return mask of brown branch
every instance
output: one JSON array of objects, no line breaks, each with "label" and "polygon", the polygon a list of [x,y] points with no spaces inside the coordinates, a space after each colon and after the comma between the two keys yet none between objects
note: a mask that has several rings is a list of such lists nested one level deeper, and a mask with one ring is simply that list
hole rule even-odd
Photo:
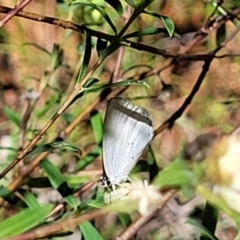
[{"label": "brown branch", "polygon": [[11,9],[12,10],[7,13],[9,14],[6,14],[0,22],[0,28],[4,26],[7,22],[19,12],[32,1],[30,0],[22,0],[15,8]]},{"label": "brown branch", "polygon": [[218,59],[229,57],[240,57],[240,52],[239,54],[237,53],[234,53],[230,54],[224,54],[216,56],[214,57],[216,58],[220,58]]},{"label": "brown branch", "polygon": [[[166,58],[176,58],[181,60],[200,61],[204,61],[209,59],[212,57],[207,54],[200,54],[194,55],[188,54],[184,54],[198,42],[202,40],[206,36],[206,32],[208,32],[205,27],[197,33],[195,38],[182,48],[180,53],[170,53],[168,50],[160,49],[140,43],[134,42],[124,38],[124,42],[122,42],[122,45],[136,49],[140,51],[145,51],[151,53],[160,55]],[[84,25],[80,25],[73,23],[69,21],[65,21],[60,19],[46,16],[24,11],[16,13],[16,16],[28,19],[39,22],[43,22],[49,24],[61,27],[65,29],[70,29],[77,32],[82,33],[86,31],[93,36],[101,38],[110,41],[113,39],[113,36],[105,33],[93,30],[89,28]],[[230,15],[226,15],[211,21],[208,25],[208,29],[212,31],[212,30],[217,28],[221,25],[225,23],[226,21],[234,19],[240,12],[240,8],[236,8]],[[9,13],[12,9],[4,6],[0,6],[0,13]]]},{"label": "brown branch", "polygon": [[[205,63],[203,66],[203,68],[193,88],[188,96],[180,108],[169,117],[171,118],[168,119],[160,126],[154,131],[154,136],[156,136],[160,133],[165,129],[167,128],[171,128],[174,124],[174,123],[183,113],[187,107],[188,106],[191,104],[193,98],[198,91],[205,77],[205,76],[209,69],[210,63],[211,65],[212,60],[207,60],[209,61],[205,61]],[[213,60],[213,57],[212,58]]]},{"label": "brown branch", "polygon": [[[21,11],[16,14],[16,16],[27,19],[39,22],[41,22],[53,25],[64,28],[65,29],[69,29],[80,33],[84,33],[84,31],[86,31],[93,36],[102,38],[108,40],[110,40],[114,37],[111,35],[105,34],[105,33],[93,30],[89,28],[84,25],[80,25],[73,23],[69,21],[65,21],[57,18],[40,15],[38,14],[25,11]],[[12,8],[7,7],[3,6],[0,6],[0,13],[7,13],[7,14],[12,11]]]},{"label": "brown branch", "polygon": [[[115,68],[113,72],[112,82],[114,82],[112,83],[116,82],[120,77],[121,72],[120,74],[122,60],[124,55],[124,51],[125,49],[122,45],[119,49],[117,59],[115,66]],[[125,20],[125,24],[128,21],[131,15],[131,11],[132,9],[129,5],[126,12]]]},{"label": "brown branch", "polygon": [[142,227],[159,212],[176,193],[177,193],[178,189],[172,189],[168,191],[162,196],[161,202],[158,208],[152,212],[146,215],[139,218],[128,227],[121,235],[116,238],[119,240],[124,240],[133,239],[134,236],[138,230]]},{"label": "brown branch", "polygon": [[61,220],[61,221],[46,225],[33,230],[26,233],[24,233],[18,236],[7,238],[10,240],[27,240],[44,238],[53,234],[55,234],[61,231],[73,229],[80,223],[86,221],[91,220],[108,212],[107,208],[101,208],[103,209],[98,209],[84,215],[76,216],[75,217],[71,216],[66,219]]},{"label": "brown branch", "polygon": [[240,30],[240,26],[238,26],[236,30],[230,35],[229,36],[228,38],[227,38],[222,42],[220,48],[221,46],[221,48],[226,46],[226,44],[232,40],[238,33]]},{"label": "brown branch", "polygon": [[30,99],[26,99],[26,108],[22,118],[23,119],[21,123],[19,137],[19,149],[23,149],[24,145],[24,139],[27,126],[29,118],[30,118],[31,112],[31,101]]},{"label": "brown branch", "polygon": [[215,49],[211,54],[212,55],[211,59],[207,60],[203,66],[203,68],[198,78],[198,79],[193,87],[193,88],[188,96],[182,105],[176,112],[172,114],[172,116],[168,119],[160,126],[154,131],[155,135],[155,136],[162,132],[163,130],[167,128],[171,128],[176,120],[181,116],[187,107],[187,106],[191,104],[193,98],[198,91],[209,69],[211,63],[214,58],[215,54],[221,49],[226,46],[226,44],[232,40],[237,34],[240,30],[240,27],[237,27],[237,28],[233,33],[229,35],[229,37],[224,40],[220,45],[220,46]]},{"label": "brown branch", "polygon": [[[123,41],[127,43],[123,46],[130,47],[137,50],[155,54],[156,55],[160,55],[165,58],[172,58],[180,60],[199,61],[203,61],[207,60],[211,58],[210,54],[191,54],[175,53],[171,53],[167,50],[165,50],[157,48],[141,43],[134,42],[129,40],[125,40]],[[193,45],[193,46],[197,43],[196,42],[199,42],[198,40],[195,42],[195,39]]]}]

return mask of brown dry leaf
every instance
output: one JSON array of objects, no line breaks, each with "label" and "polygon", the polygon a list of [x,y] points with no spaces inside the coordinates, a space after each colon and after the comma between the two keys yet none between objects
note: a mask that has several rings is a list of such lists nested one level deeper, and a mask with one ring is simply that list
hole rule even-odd
[{"label": "brown dry leaf", "polygon": [[186,141],[186,136],[183,130],[180,126],[176,125],[170,130],[166,129],[160,136],[159,143],[159,152],[161,153],[162,157],[162,161],[163,165],[166,165],[175,158],[178,153],[180,149],[182,144]]}]

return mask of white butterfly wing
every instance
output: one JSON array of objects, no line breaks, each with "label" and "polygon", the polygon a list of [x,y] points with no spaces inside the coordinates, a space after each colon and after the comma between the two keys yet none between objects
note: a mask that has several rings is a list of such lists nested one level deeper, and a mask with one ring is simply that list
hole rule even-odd
[{"label": "white butterfly wing", "polygon": [[110,102],[108,106],[104,124],[103,149],[103,157],[104,169],[107,176],[112,184],[117,184],[126,181],[128,176],[132,169],[135,165],[142,152],[152,139],[153,137],[153,129],[151,125],[151,121],[148,114],[145,110],[134,105],[126,99],[117,98],[113,98]]}]

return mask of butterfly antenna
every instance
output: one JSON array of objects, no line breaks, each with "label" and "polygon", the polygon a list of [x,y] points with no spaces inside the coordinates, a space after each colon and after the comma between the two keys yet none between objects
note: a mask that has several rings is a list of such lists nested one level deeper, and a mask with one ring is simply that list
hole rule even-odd
[{"label": "butterfly antenna", "polygon": [[86,190],[96,183],[100,181],[99,179],[94,179],[96,180],[87,181],[89,182],[84,183],[77,188],[73,190],[74,195],[77,196],[79,195]]}]

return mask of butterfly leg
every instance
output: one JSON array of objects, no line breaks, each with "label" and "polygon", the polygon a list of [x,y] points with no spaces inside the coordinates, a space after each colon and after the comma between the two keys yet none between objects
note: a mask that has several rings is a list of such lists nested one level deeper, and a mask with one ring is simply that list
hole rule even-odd
[{"label": "butterfly leg", "polygon": [[119,199],[121,198],[119,196],[116,189],[116,185],[114,184],[112,184],[112,189],[114,193],[116,198]]}]

